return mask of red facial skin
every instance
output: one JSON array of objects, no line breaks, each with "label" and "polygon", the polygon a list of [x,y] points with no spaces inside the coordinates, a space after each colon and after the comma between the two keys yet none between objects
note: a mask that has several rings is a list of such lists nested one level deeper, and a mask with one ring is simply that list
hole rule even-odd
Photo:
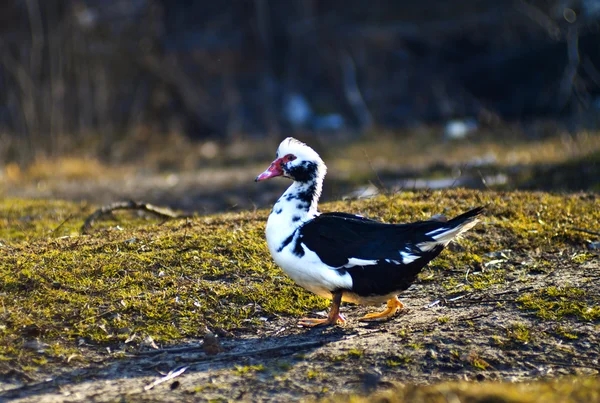
[{"label": "red facial skin", "polygon": [[292,154],[288,154],[283,157],[277,159],[272,162],[268,169],[255,178],[255,182],[261,181],[275,177],[284,175],[283,167],[285,163],[295,160],[297,158]]}]

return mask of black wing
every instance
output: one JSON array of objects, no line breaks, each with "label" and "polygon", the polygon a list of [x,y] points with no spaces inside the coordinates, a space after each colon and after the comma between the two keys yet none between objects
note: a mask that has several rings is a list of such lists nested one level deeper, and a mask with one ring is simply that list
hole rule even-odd
[{"label": "black wing", "polygon": [[386,224],[342,213],[324,213],[300,227],[300,235],[298,242],[305,244],[307,248],[315,252],[324,263],[333,267],[345,266],[350,258],[370,260],[391,260],[402,261],[401,251],[408,253],[420,253],[416,246],[417,244],[436,241],[431,237],[424,234],[445,227],[447,223],[435,221],[424,221],[407,224]]},{"label": "black wing", "polygon": [[[323,214],[308,222],[299,229],[300,233],[296,246],[297,253],[301,251],[301,244],[314,251],[325,264],[349,273],[353,281],[352,291],[362,296],[375,295],[386,295],[407,289],[424,266],[443,250],[444,245],[432,237],[437,234],[463,225],[471,221],[482,212],[483,208],[476,208],[447,222],[434,220],[397,225],[381,223],[343,213],[331,213]],[[374,261],[367,265],[362,265],[358,262],[348,262],[352,258]]]}]

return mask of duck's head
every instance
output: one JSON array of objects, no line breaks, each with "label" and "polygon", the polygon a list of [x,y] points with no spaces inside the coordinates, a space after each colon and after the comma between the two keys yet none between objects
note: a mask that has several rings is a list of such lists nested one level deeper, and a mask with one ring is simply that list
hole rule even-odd
[{"label": "duck's head", "polygon": [[280,143],[276,154],[276,158],[271,164],[268,169],[255,178],[256,182],[279,176],[290,178],[297,182],[311,182],[323,178],[326,172],[326,167],[319,155],[311,148],[305,144],[294,138],[288,137]]}]

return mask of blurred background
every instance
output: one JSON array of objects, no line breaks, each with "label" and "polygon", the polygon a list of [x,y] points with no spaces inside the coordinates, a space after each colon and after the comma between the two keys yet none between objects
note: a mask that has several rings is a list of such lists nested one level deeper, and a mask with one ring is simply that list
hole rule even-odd
[{"label": "blurred background", "polygon": [[63,198],[101,203],[130,198],[204,212],[265,207],[288,182],[282,180],[256,185],[251,180],[271,162],[280,139],[297,136],[319,151],[330,167],[325,199],[365,197],[381,192],[460,186],[502,189],[539,189],[557,191],[600,191],[600,0],[464,0],[460,1],[262,0],[196,1],[184,0],[2,0],[0,6],[0,195],[7,196]]}]

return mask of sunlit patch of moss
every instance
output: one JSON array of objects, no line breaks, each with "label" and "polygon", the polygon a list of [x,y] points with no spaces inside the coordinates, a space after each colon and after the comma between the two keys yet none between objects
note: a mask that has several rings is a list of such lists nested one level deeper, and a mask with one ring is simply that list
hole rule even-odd
[{"label": "sunlit patch of moss", "polygon": [[550,262],[546,260],[541,259],[529,262],[525,265],[529,274],[547,274],[553,272],[555,269],[555,265]]},{"label": "sunlit patch of moss", "polygon": [[401,366],[405,366],[413,361],[413,358],[408,355],[402,354],[403,355],[398,355],[390,357],[385,361],[385,365],[391,368]]},{"label": "sunlit patch of moss", "polygon": [[244,375],[250,373],[258,372],[262,372],[265,371],[265,367],[261,364],[257,365],[251,365],[241,366],[237,365],[235,366],[235,370],[238,375]]},{"label": "sunlit patch of moss", "polygon": [[498,335],[492,335],[491,338],[491,344],[495,346],[501,347],[504,346],[505,342],[505,339],[502,337]]},{"label": "sunlit patch of moss", "polygon": [[459,351],[455,349],[451,349],[453,350],[450,350],[450,354],[453,359],[458,360],[459,360],[461,355]]},{"label": "sunlit patch of moss", "polygon": [[361,358],[364,354],[364,350],[356,349],[357,348],[353,348],[348,351],[348,357],[353,358]]},{"label": "sunlit patch of moss", "polygon": [[475,368],[481,370],[486,370],[492,366],[484,359],[477,354],[475,353],[470,353],[467,359],[470,364]]},{"label": "sunlit patch of moss", "polygon": [[520,309],[533,311],[536,316],[546,320],[559,320],[565,317],[573,317],[581,320],[592,321],[600,319],[600,302],[596,296],[588,295],[586,291],[573,287],[559,287],[551,286],[522,296],[517,300],[520,304]]},{"label": "sunlit patch of moss", "polygon": [[598,257],[590,253],[580,253],[578,254],[574,254],[571,258],[572,261],[579,264],[584,263],[587,261],[597,258]]},{"label": "sunlit patch of moss", "polygon": [[312,369],[308,369],[310,370],[307,370],[306,375],[307,379],[311,380],[314,379],[318,377],[320,373],[317,371]]},{"label": "sunlit patch of moss", "polygon": [[441,383],[433,385],[403,385],[386,391],[373,393],[365,396],[341,394],[322,400],[322,402],[385,403],[429,402],[434,403],[448,402],[448,395],[457,401],[478,403],[489,402],[529,403],[536,402],[559,403],[584,403],[597,401],[600,391],[600,380],[596,377],[565,377],[567,378],[540,380],[533,382],[518,382],[510,383],[488,382],[475,383],[466,381],[461,382]]},{"label": "sunlit patch of moss", "polygon": [[436,279],[435,275],[432,271],[425,269],[418,275],[418,279],[423,282],[435,281]]},{"label": "sunlit patch of moss", "polygon": [[525,344],[527,344],[533,341],[533,336],[529,327],[524,324],[520,323],[513,323],[507,330],[507,337],[512,340]]},{"label": "sunlit patch of moss", "polygon": [[332,362],[340,362],[344,361],[348,359],[358,359],[364,356],[364,350],[359,349],[355,348],[352,348],[347,352],[343,354],[334,355],[327,358]]},{"label": "sunlit patch of moss", "polygon": [[481,290],[486,289],[495,284],[501,284],[505,283],[505,270],[499,269],[487,269],[484,271],[479,272],[468,276],[469,283],[466,288],[468,290],[472,289]]},{"label": "sunlit patch of moss", "polygon": [[576,332],[569,328],[564,326],[557,325],[554,330],[555,330],[556,334],[566,339],[575,340],[579,338],[579,337]]},{"label": "sunlit patch of moss", "polygon": [[442,285],[447,290],[452,290],[456,288],[459,284],[459,282],[456,278],[452,277],[451,278],[445,279]]}]

